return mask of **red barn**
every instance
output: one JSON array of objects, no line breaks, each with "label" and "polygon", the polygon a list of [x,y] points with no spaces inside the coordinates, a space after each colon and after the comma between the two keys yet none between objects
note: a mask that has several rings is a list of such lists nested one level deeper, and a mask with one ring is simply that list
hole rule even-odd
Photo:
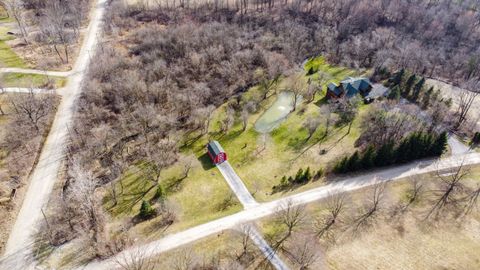
[{"label": "red barn", "polygon": [[212,141],[207,144],[207,148],[208,154],[213,162],[213,163],[218,164],[219,164],[227,160],[227,156],[225,152],[221,146],[218,142],[219,141]]}]

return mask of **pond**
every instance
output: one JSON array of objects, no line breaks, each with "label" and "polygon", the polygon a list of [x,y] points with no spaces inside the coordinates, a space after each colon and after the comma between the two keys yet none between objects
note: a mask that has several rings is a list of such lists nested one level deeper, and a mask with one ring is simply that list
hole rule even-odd
[{"label": "pond", "polygon": [[[280,123],[284,121],[293,108],[294,100],[294,94],[291,92],[281,92],[278,96],[276,101],[273,103],[271,107],[267,109],[261,117],[256,121],[255,126],[255,130],[261,133],[268,133],[280,125]],[[300,98],[296,101],[298,105],[301,100]]]}]

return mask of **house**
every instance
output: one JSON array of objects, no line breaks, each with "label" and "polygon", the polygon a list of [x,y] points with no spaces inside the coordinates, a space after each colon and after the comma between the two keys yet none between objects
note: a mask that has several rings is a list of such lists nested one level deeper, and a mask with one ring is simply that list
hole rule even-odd
[{"label": "house", "polygon": [[328,98],[340,98],[344,96],[349,98],[359,94],[363,96],[367,96],[372,88],[371,82],[366,78],[355,78],[349,77],[342,81],[341,81],[339,85],[333,84],[335,83],[330,83],[327,87],[327,94],[326,94]]},{"label": "house", "polygon": [[227,160],[227,156],[225,152],[221,146],[218,141],[212,141],[207,144],[207,152],[211,159],[214,164],[218,164],[222,163]]},{"label": "house", "polygon": [[376,99],[382,97],[387,97],[388,93],[389,93],[389,89],[381,84],[377,83],[375,84],[373,84],[372,87],[371,91],[365,96],[364,97],[365,103],[370,103],[374,101]]}]

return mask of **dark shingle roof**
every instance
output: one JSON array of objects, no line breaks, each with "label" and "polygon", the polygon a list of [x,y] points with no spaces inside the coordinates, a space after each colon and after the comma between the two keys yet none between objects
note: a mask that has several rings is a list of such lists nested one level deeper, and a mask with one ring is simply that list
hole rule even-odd
[{"label": "dark shingle roof", "polygon": [[217,155],[223,152],[225,152],[223,148],[221,146],[218,141],[212,141],[207,144],[208,151],[216,156]]}]

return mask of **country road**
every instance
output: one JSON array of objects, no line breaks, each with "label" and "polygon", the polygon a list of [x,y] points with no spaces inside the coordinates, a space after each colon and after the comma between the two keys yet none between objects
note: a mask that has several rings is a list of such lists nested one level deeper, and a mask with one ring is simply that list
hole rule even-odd
[{"label": "country road", "polygon": [[254,199],[242,181],[231,166],[228,161],[222,163],[217,165],[217,169],[218,168],[230,187],[241,203],[246,209],[254,206],[259,205]]},{"label": "country road", "polygon": [[280,259],[278,255],[270,246],[265,240],[261,234],[253,225],[248,224],[243,226],[242,225],[243,232],[248,235],[257,246],[267,259],[268,259],[275,269],[280,270],[289,270],[290,268]]},{"label": "country road", "polygon": [[259,204],[255,207],[249,208],[235,214],[193,227],[184,231],[168,235],[161,239],[127,249],[115,256],[103,261],[95,261],[76,269],[93,270],[114,269],[118,266],[116,261],[122,258],[129,257],[140,249],[147,255],[152,256],[190,243],[205,237],[216,234],[229,229],[237,228],[243,224],[257,220],[281,211],[288,203],[294,206],[305,204],[326,198],[334,194],[339,193],[352,191],[371,186],[379,182],[394,181],[408,178],[410,176],[454,168],[459,166],[463,161],[463,165],[469,165],[480,164],[480,153],[471,153],[465,155],[457,156],[453,156],[439,160],[435,159],[425,160],[419,161],[358,176],[336,181],[328,185],[316,188],[273,201]]},{"label": "country road", "polygon": [[[80,93],[86,71],[97,44],[105,8],[105,0],[98,0],[94,10],[92,10],[90,23],[77,60],[68,80],[66,87],[61,93],[62,99],[57,112],[50,131],[41,152],[38,163],[34,169],[29,181],[29,185],[23,203],[11,232],[6,246],[5,255],[0,264],[0,269],[34,269],[31,258],[31,248],[34,244],[34,237],[39,228],[38,226],[42,218],[41,212],[47,203],[62,164],[67,143],[68,129],[72,122],[75,109],[75,104]],[[59,75],[58,73],[49,73]]]}]

